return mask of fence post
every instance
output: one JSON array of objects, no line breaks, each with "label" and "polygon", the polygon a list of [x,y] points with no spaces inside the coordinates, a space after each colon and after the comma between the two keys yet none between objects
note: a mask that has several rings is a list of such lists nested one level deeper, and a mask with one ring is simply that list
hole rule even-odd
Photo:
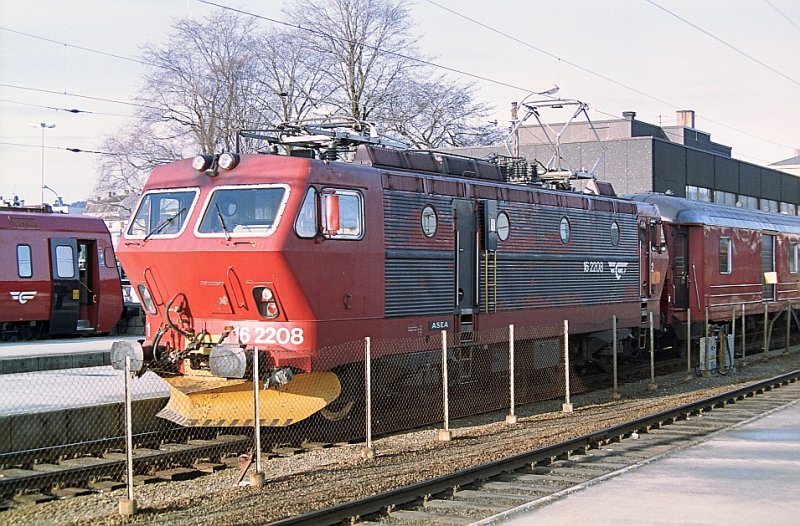
[{"label": "fence post", "polygon": [[517,424],[517,417],[515,414],[515,341],[514,324],[509,324],[509,368],[510,408],[509,413],[505,418],[505,422],[508,424]]},{"label": "fence post", "polygon": [[613,386],[611,394],[611,400],[616,401],[620,399],[618,388],[618,359],[617,354],[618,350],[617,327],[617,316],[612,314],[612,364]]},{"label": "fence post", "polygon": [[649,328],[650,350],[650,382],[648,386],[648,391],[652,392],[656,390],[657,386],[655,382],[654,359],[655,348],[654,343],[654,332],[653,313],[649,311]]},{"label": "fence post", "polygon": [[450,441],[452,437],[449,427],[449,404],[448,381],[447,347],[447,331],[442,329],[442,375],[443,397],[443,418],[444,428],[438,431],[438,441]]},{"label": "fence post", "polygon": [[734,305],[732,308],[732,316],[731,333],[732,337],[731,340],[733,344],[730,350],[730,355],[729,366],[731,369],[735,369],[736,360],[735,357],[735,349],[736,331],[736,327],[737,307]]},{"label": "fence post", "polygon": [[255,347],[253,353],[253,378],[254,400],[254,432],[255,466],[255,472],[249,474],[250,487],[262,488],[264,484],[264,476],[261,463],[261,456],[260,415],[259,363],[260,359],[258,348]]},{"label": "fence post", "polygon": [[127,484],[127,493],[126,498],[121,498],[119,502],[119,514],[125,516],[130,516],[135,514],[138,508],[133,491],[134,482],[133,477],[133,466],[132,451],[133,447],[132,438],[132,407],[131,384],[131,359],[130,355],[125,355],[124,379],[125,401],[125,428],[126,450]]},{"label": "fence post", "polygon": [[564,336],[563,340],[564,344],[564,361],[565,383],[565,401],[562,405],[562,412],[569,413],[573,411],[573,406],[570,400],[570,384],[569,361],[569,325],[568,320],[564,320]]},{"label": "fence post", "polygon": [[365,383],[366,405],[366,443],[362,453],[363,458],[371,459],[374,458],[374,450],[372,446],[372,408],[371,385],[371,339],[368,335],[365,339]]},{"label": "fence post", "polygon": [[768,304],[765,300],[764,305],[764,322],[763,345],[763,353],[766,358],[769,348],[768,333],[769,318],[768,311]]},{"label": "fence post", "polygon": [[686,345],[687,347],[686,351],[687,357],[687,370],[686,375],[684,380],[688,381],[692,379],[691,362],[691,340],[692,342],[691,335],[692,333],[691,328],[691,308],[687,306],[687,324]]},{"label": "fence post", "polygon": [[709,369],[710,361],[710,348],[709,339],[710,335],[709,330],[710,330],[709,319],[709,307],[705,307],[704,314],[704,345],[705,351],[704,355],[700,357],[702,361],[700,364],[701,374],[702,378],[708,378],[710,375]]}]

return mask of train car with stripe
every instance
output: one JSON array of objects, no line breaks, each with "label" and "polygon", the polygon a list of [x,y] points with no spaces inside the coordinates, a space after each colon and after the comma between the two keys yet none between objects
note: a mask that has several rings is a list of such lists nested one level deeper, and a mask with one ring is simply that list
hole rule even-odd
[{"label": "train car with stripe", "polygon": [[[281,395],[282,404],[263,402],[263,423],[284,426],[318,413],[335,420],[352,407],[350,388],[363,383],[363,339],[404,339],[416,342],[373,356],[376,367],[408,388],[409,364],[434,369],[441,359],[441,333],[446,330],[461,371],[488,385],[507,326],[559,326],[568,319],[572,357],[587,364],[610,359],[611,318],[618,316],[621,339],[638,347],[638,333],[647,325],[642,313],[658,309],[667,260],[657,207],[611,196],[582,194],[517,182],[497,163],[437,153],[394,149],[368,138],[353,146],[318,147],[319,136],[334,135],[323,126],[306,139],[290,136],[291,156],[272,153],[204,155],[155,168],[117,252],[147,313],[147,340],[139,352],[152,369],[165,371],[173,395],[162,415],[185,425],[226,425],[250,417],[252,384],[247,382],[256,348],[273,397]],[[542,349],[537,368],[558,365],[559,352]]]},{"label": "train car with stripe", "polygon": [[123,307],[121,285],[111,238],[105,223],[100,218],[53,213],[51,207],[0,207],[0,314],[0,335],[3,339],[20,340],[53,336],[97,335],[110,333],[120,318]]}]

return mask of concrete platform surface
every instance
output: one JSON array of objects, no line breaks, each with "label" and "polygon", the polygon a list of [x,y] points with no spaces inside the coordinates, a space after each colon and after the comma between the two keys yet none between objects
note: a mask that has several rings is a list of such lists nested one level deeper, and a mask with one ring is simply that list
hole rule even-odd
[{"label": "concrete platform surface", "polygon": [[142,339],[138,336],[111,336],[92,338],[77,338],[62,340],[46,340],[19,342],[6,342],[0,343],[0,375],[23,373],[37,371],[45,371],[110,365],[110,350],[114,341],[121,340],[131,340]]},{"label": "concrete platform surface", "polygon": [[800,403],[795,403],[780,410],[731,430],[720,433],[709,440],[565,497],[538,510],[520,510],[505,521],[494,523],[508,525],[613,525],[642,524],[659,526],[754,525],[758,526],[800,524]]}]

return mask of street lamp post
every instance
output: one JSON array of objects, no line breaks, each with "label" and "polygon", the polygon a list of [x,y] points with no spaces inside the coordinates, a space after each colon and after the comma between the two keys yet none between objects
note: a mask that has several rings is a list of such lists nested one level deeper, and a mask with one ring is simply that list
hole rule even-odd
[{"label": "street lamp post", "polygon": [[45,201],[44,198],[44,191],[46,187],[45,183],[44,170],[45,144],[45,129],[51,129],[56,127],[56,124],[50,123],[41,122],[37,124],[31,124],[32,127],[36,127],[41,128],[42,132],[41,151],[41,202],[44,206]]}]

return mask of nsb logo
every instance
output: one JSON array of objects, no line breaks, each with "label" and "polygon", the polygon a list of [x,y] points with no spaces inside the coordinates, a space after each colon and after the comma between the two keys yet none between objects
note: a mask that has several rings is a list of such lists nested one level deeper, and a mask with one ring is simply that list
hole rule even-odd
[{"label": "nsb logo", "polygon": [[627,270],[628,264],[627,262],[608,262],[610,272],[615,276],[617,280],[620,280]]},{"label": "nsb logo", "polygon": [[24,304],[35,297],[37,293],[36,291],[23,291],[21,292],[11,291],[10,294],[13,299],[21,304]]}]

